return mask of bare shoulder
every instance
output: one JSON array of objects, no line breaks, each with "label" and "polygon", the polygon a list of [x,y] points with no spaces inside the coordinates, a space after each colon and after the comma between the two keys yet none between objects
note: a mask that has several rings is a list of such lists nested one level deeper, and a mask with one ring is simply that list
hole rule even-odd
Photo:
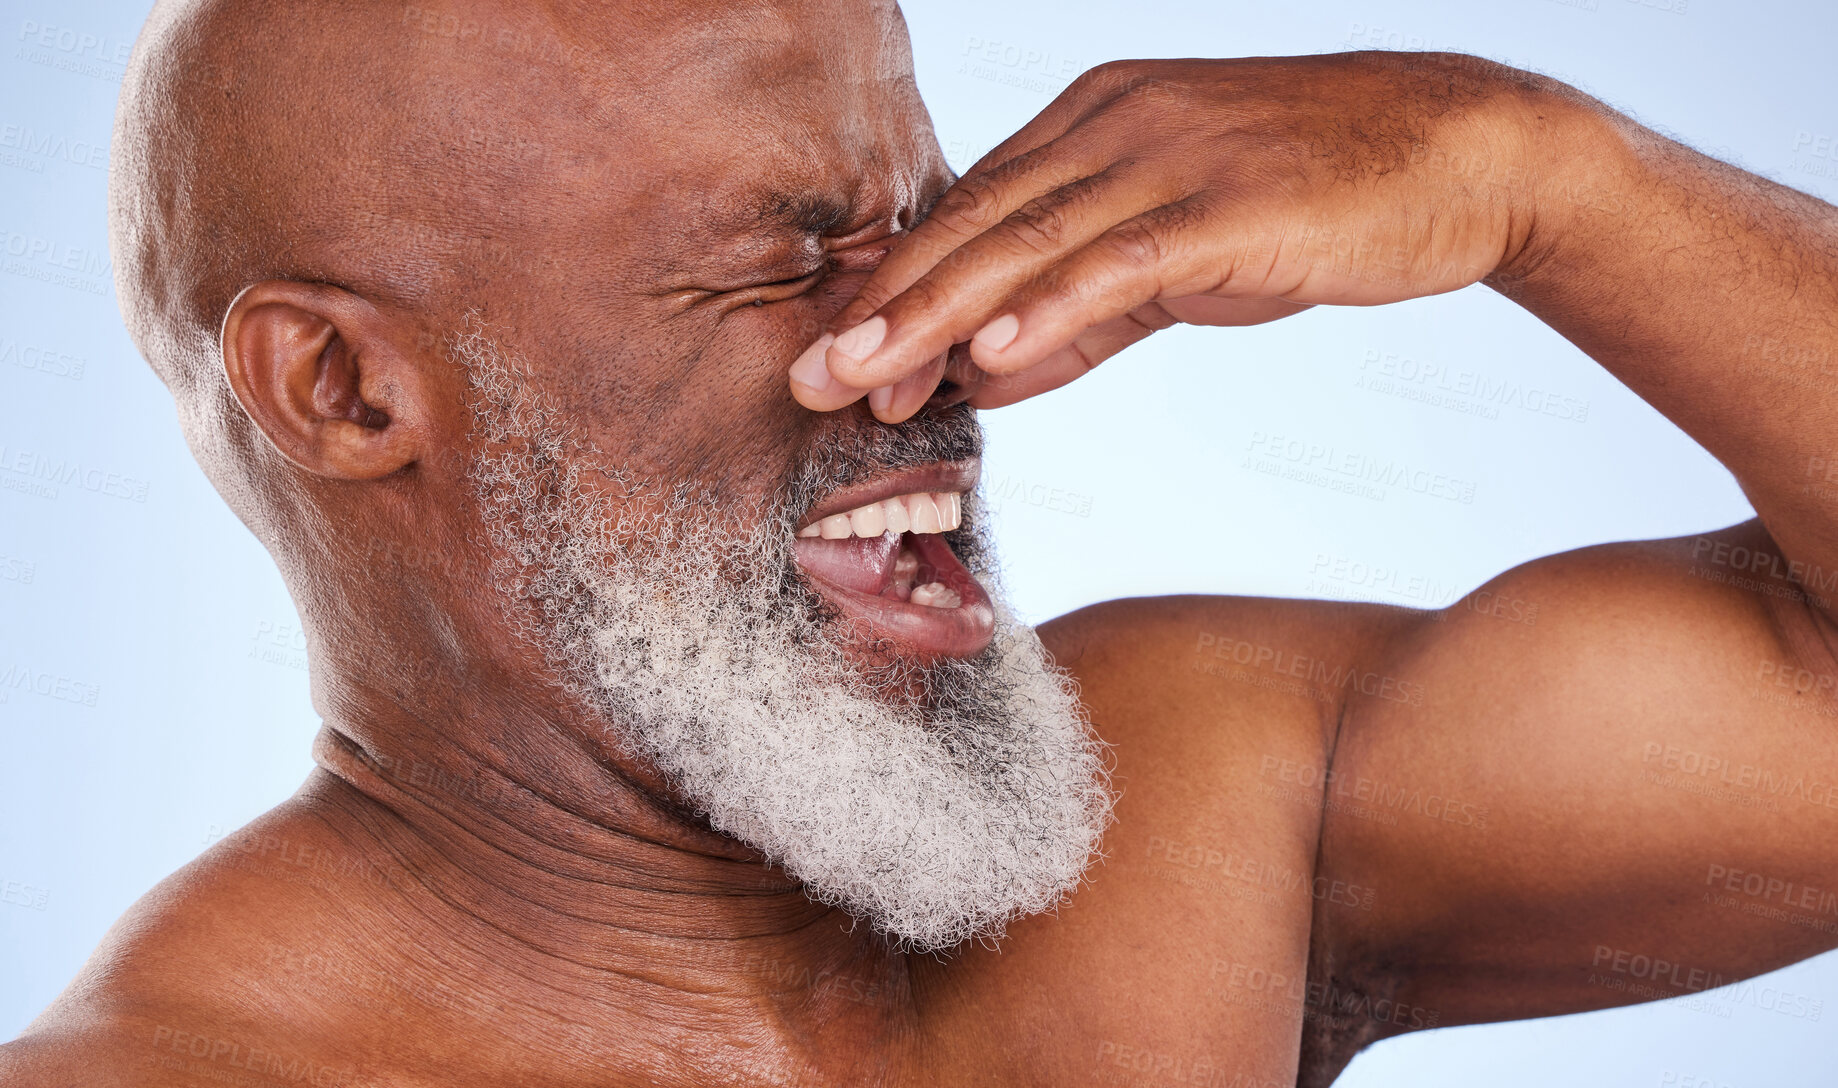
[{"label": "bare shoulder", "polygon": [[1178,734],[1203,737],[1225,724],[1241,730],[1257,722],[1312,723],[1322,744],[1331,747],[1334,729],[1347,704],[1360,695],[1409,697],[1380,666],[1397,635],[1421,625],[1430,613],[1374,604],[1263,597],[1182,595],[1120,599],[1082,608],[1041,625],[1040,636],[1056,662],[1072,673],[1099,726],[1173,728]]},{"label": "bare shoulder", "polygon": [[349,988],[335,973],[336,956],[324,925],[351,896],[350,874],[313,869],[313,858],[337,856],[337,840],[322,824],[290,803],[271,811],[154,886],[112,926],[71,984],[17,1039],[0,1047],[0,1084],[25,1088],[216,1085],[246,1081],[328,1085],[354,1083],[358,1072],[339,1056],[344,1048],[312,1012],[325,992]]},{"label": "bare shoulder", "polygon": [[[220,1039],[193,1034],[163,1021],[197,1019],[197,1015],[148,1016],[93,1007],[68,1009],[54,1017],[41,1017],[25,1035],[0,1047],[0,1083],[19,1088],[185,1088],[219,1083],[240,1073],[266,1078],[273,1076],[265,1064],[241,1070],[233,1061],[230,1049],[217,1047]],[[309,1079],[306,1083],[334,1083]]]},{"label": "bare shoulder", "polygon": [[227,1002],[219,1005],[171,1006],[157,1013],[97,1012],[92,1015],[62,1016],[0,1048],[0,1082],[14,1088],[212,1088],[226,1083],[344,1085],[367,1082],[355,1067],[318,1047],[293,1041],[289,1029],[250,1023]]},{"label": "bare shoulder", "polygon": [[[1085,881],[1060,910],[1017,922],[999,954],[966,951],[952,980],[957,1004],[943,1022],[1027,1067],[1014,1074],[1063,1083],[1131,1079],[1146,1069],[1177,1070],[1210,1083],[1293,1083],[1302,1021],[1310,919],[1317,904],[1332,898],[1331,909],[1359,909],[1360,889],[1319,890],[1314,870],[1321,815],[1318,793],[1286,787],[1283,780],[1318,774],[1328,756],[1328,736],[1347,692],[1371,672],[1362,659],[1398,611],[1331,602],[1196,596],[1122,599],[1084,608],[1040,626],[1044,646],[1077,683],[1095,730],[1109,745],[1117,816]],[[1032,1050],[1015,1046],[1015,1039],[1040,1040]]]}]

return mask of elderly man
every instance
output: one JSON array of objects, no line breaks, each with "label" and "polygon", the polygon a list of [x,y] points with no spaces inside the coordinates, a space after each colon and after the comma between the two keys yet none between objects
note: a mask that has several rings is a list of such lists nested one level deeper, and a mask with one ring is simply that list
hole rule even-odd
[{"label": "elderly man", "polygon": [[[7,1084],[1324,1085],[1372,1039],[1424,1027],[1620,1004],[1746,977],[1838,943],[1748,905],[1809,912],[1805,889],[1838,880],[1819,784],[1836,780],[1824,573],[1838,564],[1838,516],[1806,473],[1833,456],[1834,391],[1805,370],[1835,343],[1833,209],[1670,144],[1553,82],[1459,56],[1385,55],[1104,65],[953,185],[912,82],[908,40],[892,5],[283,4],[197,0],[156,7],[121,92],[110,209],[123,309],[136,341],[172,392],[197,461],[282,568],[309,633],[319,766],[296,795],[156,888],[114,928],[76,983],[0,1057]],[[975,410],[1034,395],[1172,321],[1245,325],[1318,304],[1374,304],[1487,280],[1553,324],[1728,463],[1762,518],[1695,540],[1618,545],[1532,562],[1443,614],[1310,601],[1180,598],[1113,602],[1028,629],[1003,604],[979,514]],[[1537,624],[1500,623],[1494,601],[1537,602]]]}]

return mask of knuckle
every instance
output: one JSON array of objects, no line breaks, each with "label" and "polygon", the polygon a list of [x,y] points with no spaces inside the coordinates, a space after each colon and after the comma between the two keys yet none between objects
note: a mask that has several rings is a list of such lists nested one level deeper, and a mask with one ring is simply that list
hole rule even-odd
[{"label": "knuckle", "polygon": [[898,294],[893,284],[876,282],[872,279],[861,287],[855,295],[822,324],[827,331],[839,331],[853,326],[867,319]]},{"label": "knuckle", "polygon": [[1108,90],[1127,80],[1136,67],[1135,62],[1128,60],[1111,60],[1091,67],[1075,78],[1071,85],[1089,90]]},{"label": "knuckle", "polygon": [[1135,72],[1121,81],[1114,89],[1117,98],[1133,103],[1150,103],[1169,92],[1173,86],[1171,81],[1152,72]]},{"label": "knuckle", "polygon": [[1106,235],[1106,244],[1111,256],[1130,265],[1138,267],[1151,267],[1159,263],[1163,255],[1163,248],[1157,228],[1138,218],[1117,225]]},{"label": "knuckle", "polygon": [[902,316],[917,313],[938,313],[946,306],[950,298],[950,290],[935,277],[928,275],[914,282],[901,293],[897,304]]},{"label": "knuckle", "polygon": [[1190,232],[1201,227],[1216,214],[1213,201],[1199,195],[1173,201],[1150,214],[1151,223],[1166,249],[1166,240],[1171,237],[1185,237]]},{"label": "knuckle", "polygon": [[1034,273],[1016,293],[1025,297],[1028,303],[1039,304],[1076,294],[1080,288],[1080,282],[1072,266],[1062,263],[1055,263]]},{"label": "knuckle", "polygon": [[1001,218],[1001,197],[997,186],[984,176],[963,177],[942,197],[928,222],[935,222],[961,235],[967,236],[978,234],[995,225]]},{"label": "knuckle", "polygon": [[1069,231],[1064,203],[1054,198],[1037,198],[1017,209],[1003,222],[1010,236],[1024,249],[1036,253],[1046,253],[1056,251],[1063,245]]},{"label": "knuckle", "polygon": [[871,299],[858,295],[839,310],[826,321],[822,323],[818,331],[840,332],[864,321],[876,311],[884,300]]},{"label": "knuckle", "polygon": [[1140,103],[1163,103],[1183,92],[1186,86],[1182,81],[1169,75],[1166,66],[1138,60],[1120,60],[1107,62],[1090,69],[1073,82],[1075,86],[1082,80],[1089,92],[1109,100],[1114,106],[1127,107]]}]

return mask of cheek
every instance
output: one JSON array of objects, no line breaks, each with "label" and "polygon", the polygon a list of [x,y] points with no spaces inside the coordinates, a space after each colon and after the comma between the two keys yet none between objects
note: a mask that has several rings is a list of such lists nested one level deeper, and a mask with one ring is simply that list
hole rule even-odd
[{"label": "cheek", "polygon": [[616,421],[630,436],[631,448],[644,451],[646,460],[658,466],[657,478],[696,482],[725,497],[775,497],[826,421],[791,398],[785,373],[816,323],[809,306],[789,302],[758,307],[743,306],[726,314],[698,352],[671,371],[668,388],[647,399],[648,411]]}]

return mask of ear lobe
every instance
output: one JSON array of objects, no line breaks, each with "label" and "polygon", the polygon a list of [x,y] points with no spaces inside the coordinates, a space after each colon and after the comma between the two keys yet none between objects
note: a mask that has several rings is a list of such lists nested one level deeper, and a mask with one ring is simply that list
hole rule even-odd
[{"label": "ear lobe", "polygon": [[363,298],[334,286],[275,280],[247,287],[230,306],[222,328],[221,349],[227,379],[247,414],[280,453],[299,467],[323,476],[345,479],[374,479],[394,472],[421,457],[428,418],[423,377],[389,319]]}]

